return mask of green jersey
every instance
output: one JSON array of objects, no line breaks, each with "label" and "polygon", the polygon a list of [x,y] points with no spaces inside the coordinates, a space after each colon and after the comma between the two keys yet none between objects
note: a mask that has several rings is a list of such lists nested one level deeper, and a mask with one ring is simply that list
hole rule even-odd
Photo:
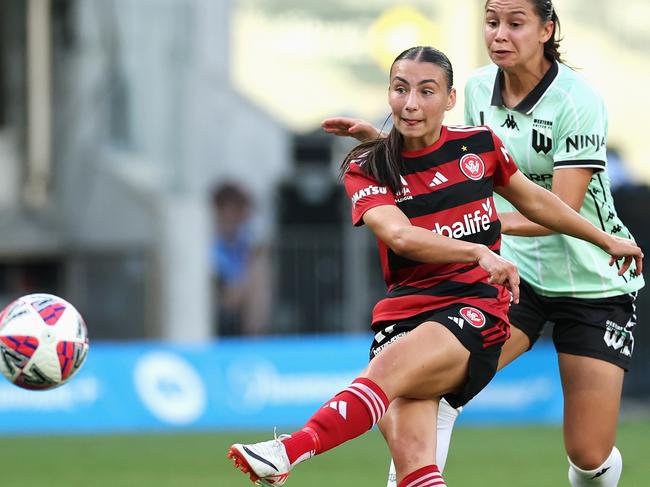
[{"label": "green jersey", "polygon": [[[530,180],[547,189],[551,189],[553,172],[565,168],[590,168],[594,170],[580,213],[594,225],[613,235],[631,238],[629,231],[617,216],[606,170],[607,113],[601,97],[576,73],[562,64],[554,63],[535,88],[512,110],[504,106],[501,93],[503,75],[494,64],[480,69],[470,79],[465,88],[465,120],[468,125],[487,125],[497,134],[517,163],[519,168]],[[501,254],[518,265],[520,274],[539,294],[550,297],[601,298],[630,293],[643,287],[645,281],[631,270],[622,276],[618,276],[618,265],[609,266],[610,256],[599,248],[587,242],[561,234],[539,237],[523,237],[503,236]],[[498,212],[515,211],[511,205],[495,195]]]}]

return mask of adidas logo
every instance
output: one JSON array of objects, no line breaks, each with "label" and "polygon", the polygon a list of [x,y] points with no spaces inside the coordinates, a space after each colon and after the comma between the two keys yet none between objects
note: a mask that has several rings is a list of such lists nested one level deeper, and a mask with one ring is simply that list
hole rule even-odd
[{"label": "adidas logo", "polygon": [[435,187],[440,185],[448,181],[448,178],[447,178],[441,173],[437,171],[434,176],[430,184],[429,183],[429,187]]},{"label": "adidas logo", "polygon": [[333,401],[323,407],[328,407],[337,411],[343,418],[343,419],[347,419],[347,402],[343,401]]},{"label": "adidas logo", "polygon": [[464,321],[463,319],[458,317],[454,317],[448,316],[448,320],[449,319],[455,323],[462,329],[463,329]]}]

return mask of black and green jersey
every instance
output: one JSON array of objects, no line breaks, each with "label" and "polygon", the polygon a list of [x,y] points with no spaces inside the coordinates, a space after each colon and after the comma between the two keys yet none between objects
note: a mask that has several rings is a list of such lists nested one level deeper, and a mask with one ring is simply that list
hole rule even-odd
[{"label": "black and green jersey", "polygon": [[[631,238],[629,231],[617,216],[606,171],[607,113],[602,99],[586,82],[582,77],[563,64],[555,63],[538,84],[519,105],[512,109],[505,108],[500,91],[504,76],[495,65],[483,67],[471,77],[465,88],[465,120],[468,125],[487,125],[498,135],[525,175],[540,186],[550,190],[554,171],[572,167],[592,168],[594,172],[580,213],[596,226],[614,235]],[[522,278],[529,282],[539,294],[551,297],[566,296],[581,298],[598,298],[619,295],[635,291],[644,286],[643,276],[635,277],[631,270],[623,276],[617,276],[618,266],[609,266],[610,256],[594,245],[565,235],[552,235],[541,237],[521,237],[503,236],[502,255],[517,263]],[[513,207],[499,197],[496,205],[500,212],[513,211]]]}]

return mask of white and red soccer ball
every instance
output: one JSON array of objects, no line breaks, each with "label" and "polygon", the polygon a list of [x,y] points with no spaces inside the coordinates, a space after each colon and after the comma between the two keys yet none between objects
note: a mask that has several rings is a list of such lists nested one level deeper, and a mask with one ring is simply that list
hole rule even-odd
[{"label": "white and red soccer ball", "polygon": [[88,338],[86,325],[80,314],[70,303],[59,297],[49,294],[30,294],[17,299],[4,308],[0,314],[0,371],[10,382],[25,389],[44,390],[60,386],[70,380],[84,363],[88,352]]}]

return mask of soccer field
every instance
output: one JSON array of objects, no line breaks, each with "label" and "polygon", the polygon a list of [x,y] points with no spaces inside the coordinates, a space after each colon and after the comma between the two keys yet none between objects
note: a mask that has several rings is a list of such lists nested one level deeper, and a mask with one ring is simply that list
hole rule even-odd
[{"label": "soccer field", "polygon": [[[42,437],[5,437],[0,439],[0,449],[2,461],[2,485],[20,485],[24,487],[75,487],[80,486],[105,487],[232,487],[252,485],[247,478],[232,467],[226,456],[228,446],[235,441],[254,441],[267,439],[269,432],[259,433],[210,433],[165,435]],[[516,487],[545,487],[566,486],[566,462],[561,443],[560,427],[502,428],[459,427],[454,434],[452,453],[447,466],[446,479],[449,486]],[[379,433],[373,432],[312,460],[292,473],[288,486],[335,487],[384,487],[387,468],[388,452]],[[647,487],[650,469],[647,457],[650,448],[650,421],[624,423],[620,429],[618,445],[623,454],[625,466],[620,487]]]}]

